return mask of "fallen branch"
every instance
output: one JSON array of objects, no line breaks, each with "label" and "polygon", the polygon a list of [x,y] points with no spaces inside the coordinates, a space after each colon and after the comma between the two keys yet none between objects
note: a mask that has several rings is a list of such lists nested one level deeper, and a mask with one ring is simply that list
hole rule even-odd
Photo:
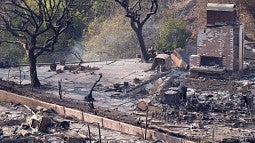
[{"label": "fallen branch", "polygon": [[34,111],[26,105],[23,106],[28,109],[33,115],[35,115]]}]

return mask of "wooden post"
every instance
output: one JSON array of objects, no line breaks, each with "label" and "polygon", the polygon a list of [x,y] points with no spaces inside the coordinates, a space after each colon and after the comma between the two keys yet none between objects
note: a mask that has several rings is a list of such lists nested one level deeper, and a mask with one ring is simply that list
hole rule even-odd
[{"label": "wooden post", "polygon": [[101,143],[101,135],[100,124],[98,122],[98,126],[99,136],[99,143]]},{"label": "wooden post", "polygon": [[247,110],[249,110],[250,116],[250,120],[253,126],[253,123],[254,125],[253,120],[252,112],[253,106],[251,109],[251,107]]},{"label": "wooden post", "polygon": [[7,81],[9,81],[10,71],[12,69],[9,69],[8,72],[8,77]]},{"label": "wooden post", "polygon": [[213,126],[212,135],[212,143],[214,143],[214,139],[215,137],[214,132],[214,128]]},{"label": "wooden post", "polygon": [[87,125],[88,127],[89,138],[89,142],[92,143],[91,136],[91,134],[89,124]]},{"label": "wooden post", "polygon": [[21,70],[19,66],[19,77],[20,81],[19,84],[21,88],[21,81],[22,83],[21,76]]},{"label": "wooden post", "polygon": [[62,84],[61,86],[62,82],[62,79],[61,79],[59,80],[58,80],[59,94],[60,99],[62,99]]},{"label": "wooden post", "polygon": [[146,112],[146,119],[145,128],[145,132],[144,139],[147,140],[147,135],[148,121],[148,109]]}]

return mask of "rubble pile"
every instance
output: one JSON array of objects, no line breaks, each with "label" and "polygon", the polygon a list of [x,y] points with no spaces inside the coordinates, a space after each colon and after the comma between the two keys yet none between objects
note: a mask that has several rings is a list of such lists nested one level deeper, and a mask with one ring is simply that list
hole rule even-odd
[{"label": "rubble pile", "polygon": [[190,90],[187,98],[187,102],[183,102],[176,106],[163,105],[161,112],[157,113],[152,113],[152,117],[158,119],[176,123],[181,122],[192,123],[197,120],[201,120],[205,124],[225,124],[232,127],[247,127],[253,124],[253,118],[251,118],[251,114],[253,114],[253,110],[249,107],[245,101],[244,97],[240,95],[231,95],[227,93],[221,92],[216,92],[198,91],[194,91]]},{"label": "rubble pile", "polygon": [[74,74],[78,74],[80,72],[85,72],[83,73],[91,72],[91,74],[95,72],[96,70],[100,70],[99,69],[98,67],[92,67],[88,65],[89,66],[84,66],[80,64],[76,65],[64,65],[63,68],[58,68],[58,65],[56,63],[52,63],[51,65],[50,63],[50,70],[48,70],[48,72],[55,71],[57,73],[62,73],[66,70],[73,73]]},{"label": "rubble pile", "polygon": [[237,87],[241,87],[243,84],[241,80],[241,83],[236,80],[237,81],[233,80],[224,79],[222,80],[217,79],[213,79],[198,77],[200,78],[187,78],[183,80],[183,83],[188,87],[194,89],[198,89],[204,91],[229,91],[236,92]]},{"label": "rubble pile", "polygon": [[[182,135],[186,138],[192,138],[197,141],[200,140],[212,141],[212,134],[215,134],[215,141],[224,143],[243,142],[255,142],[255,128],[254,123],[255,119],[254,116],[255,112],[254,99],[255,93],[254,91],[255,87],[252,81],[244,80],[232,80],[228,79],[222,80],[202,78],[193,79],[189,78],[179,79],[179,77],[175,77],[168,75],[157,80],[147,89],[149,96],[140,100],[137,105],[137,109],[142,112],[148,111],[150,122],[150,127],[157,129],[175,133],[178,135]],[[183,95],[186,91],[186,96]]]},{"label": "rubble pile", "polygon": [[93,142],[91,143],[100,142],[147,142],[142,138],[120,133],[120,132],[109,130],[103,128],[97,123],[89,123],[78,121],[73,117],[66,116],[66,117],[59,116],[53,109],[48,109],[38,106],[35,108],[31,108],[25,105],[18,104],[14,105],[10,103],[0,102],[0,143],[21,143],[25,142],[34,143],[62,143],[66,142],[68,143],[72,143]]},{"label": "rubble pile", "polygon": [[[0,142],[7,142],[5,143],[14,142],[33,142],[31,143],[44,142],[52,143],[59,142],[81,142],[96,141],[97,135],[92,133],[88,133],[88,131],[81,130],[80,128],[74,129],[70,129],[71,120],[63,119],[57,116],[53,109],[46,109],[41,107],[37,107],[35,111],[26,106],[25,106],[31,113],[25,113],[21,111],[2,112],[0,116],[0,122],[1,126],[0,135]],[[20,105],[16,107],[20,109]]]},{"label": "rubble pile", "polygon": [[250,61],[248,64],[248,65],[247,69],[251,71],[254,71],[255,69],[255,61]]},{"label": "rubble pile", "polygon": [[73,73],[84,72],[93,72],[97,70],[99,70],[99,68],[97,67],[90,67],[89,65],[87,66],[83,66],[79,64],[77,65],[66,65],[64,66],[64,70],[68,70],[68,71]]},{"label": "rubble pile", "polygon": [[132,87],[134,87],[134,85],[132,85],[128,82],[125,82],[121,83],[116,83],[111,86],[105,88],[107,89],[103,90],[106,92],[119,92],[126,93],[127,91],[128,90]]}]

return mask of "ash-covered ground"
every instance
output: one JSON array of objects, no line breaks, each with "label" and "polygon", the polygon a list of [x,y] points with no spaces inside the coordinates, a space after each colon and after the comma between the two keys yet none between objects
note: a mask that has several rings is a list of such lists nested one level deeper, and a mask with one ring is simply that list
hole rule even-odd
[{"label": "ash-covered ground", "polygon": [[[87,63],[81,64],[88,70],[80,70],[83,68],[64,70],[64,66],[57,66],[57,71],[50,71],[49,66],[42,66],[38,67],[38,75],[43,85],[41,89],[34,89],[33,92],[40,93],[40,95],[51,96],[58,98],[58,81],[62,80],[63,99],[70,99],[78,103],[85,103],[84,99],[89,93],[93,85],[99,78],[101,72],[103,76],[97,84],[92,92],[95,108],[102,109],[102,108],[109,109],[116,112],[116,114],[122,113],[127,114],[136,122],[143,125],[145,124],[146,111],[148,111],[149,128],[163,131],[175,136],[197,141],[208,142],[254,142],[254,107],[253,103],[254,93],[254,76],[250,75],[240,79],[219,79],[197,78],[188,78],[188,71],[183,71],[174,67],[169,71],[161,73],[149,70],[151,67],[151,63],[142,63],[137,59],[132,59],[128,60],[122,60],[103,62]],[[19,85],[19,72],[18,68],[12,68],[9,73],[9,69],[1,69],[0,76],[3,80],[15,81]],[[28,67],[21,67],[22,87],[28,91],[29,75]],[[174,94],[179,92],[178,86],[177,82],[187,87],[187,95],[185,101],[178,96]],[[171,99],[166,101],[164,97],[167,93]]]}]

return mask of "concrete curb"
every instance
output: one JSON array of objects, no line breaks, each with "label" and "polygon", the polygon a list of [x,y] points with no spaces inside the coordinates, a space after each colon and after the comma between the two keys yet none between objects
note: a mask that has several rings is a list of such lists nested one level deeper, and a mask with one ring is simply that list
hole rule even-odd
[{"label": "concrete curb", "polygon": [[[83,121],[89,123],[99,123],[101,127],[109,129],[136,136],[144,136],[145,129],[141,127],[139,127],[125,123],[117,121],[103,117],[97,116],[92,114],[86,113],[77,109],[68,108],[66,107],[50,103],[45,102],[31,98],[19,95],[1,90],[0,91],[0,101],[9,102],[17,104],[19,103],[31,107],[35,108],[39,106],[49,109],[51,108],[55,110],[59,115],[67,117],[74,117],[81,121]],[[169,143],[192,143],[194,142],[175,137],[168,135],[168,134],[149,129],[148,131],[147,129],[147,137],[156,140],[163,140]]]}]

